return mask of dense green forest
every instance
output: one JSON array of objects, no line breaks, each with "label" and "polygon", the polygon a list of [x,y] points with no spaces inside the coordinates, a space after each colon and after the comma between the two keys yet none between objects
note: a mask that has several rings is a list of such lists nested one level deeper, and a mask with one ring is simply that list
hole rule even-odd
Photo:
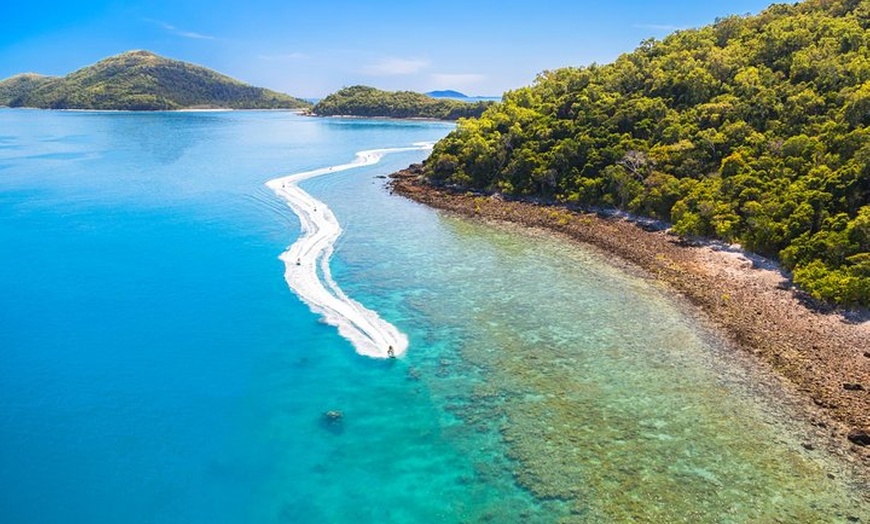
[{"label": "dense green forest", "polygon": [[316,104],[312,112],[317,115],[326,116],[340,115],[374,117],[411,118],[426,118],[448,120],[455,120],[462,118],[479,117],[492,102],[466,102],[449,99],[438,99],[419,93],[408,91],[389,92],[366,86],[352,86],[340,90],[328,96]]},{"label": "dense green forest", "polygon": [[181,61],[167,59],[146,51],[133,51],[107,58],[63,77],[41,77],[37,75],[18,75],[0,83],[0,105],[57,109],[164,110],[193,108],[269,109],[310,107],[309,103],[284,94],[248,85],[206,68]]},{"label": "dense green forest", "polygon": [[809,0],[793,5],[774,5],[757,16],[731,16],[699,29],[679,31],[660,41],[649,40],[612,63],[542,72],[532,86],[505,93],[504,102],[491,107],[478,119],[461,121],[456,130],[438,144],[424,166],[430,182],[524,197],[541,197],[572,205],[613,207],[671,222],[678,235],[715,237],[776,258],[793,273],[794,282],[815,297],[840,304],[870,304],[870,113],[870,0]]}]

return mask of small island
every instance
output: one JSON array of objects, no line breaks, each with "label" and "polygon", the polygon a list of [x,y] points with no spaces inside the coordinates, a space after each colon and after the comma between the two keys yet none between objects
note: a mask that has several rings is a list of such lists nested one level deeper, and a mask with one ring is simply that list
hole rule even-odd
[{"label": "small island", "polygon": [[451,99],[466,102],[492,102],[501,101],[501,96],[470,96],[455,90],[435,90],[426,92],[425,94],[430,97],[440,99]]},{"label": "small island", "polygon": [[51,109],[124,110],[145,111],[191,109],[303,109],[312,106],[308,102],[282,93],[246,84],[210,69],[185,62],[162,57],[148,51],[138,50],[124,53],[107,58],[62,77],[52,77],[29,73],[14,76],[0,82],[0,106]]},{"label": "small island", "polygon": [[471,98],[467,95],[461,92],[454,90],[435,90],[424,93],[428,96],[434,98],[443,98],[450,99],[467,100]]},{"label": "small island", "polygon": [[366,86],[352,86],[340,90],[328,96],[315,105],[311,113],[318,116],[343,116],[432,119],[445,120],[479,117],[494,102],[488,101],[468,102],[444,98],[434,98],[425,94],[408,91],[386,91]]}]

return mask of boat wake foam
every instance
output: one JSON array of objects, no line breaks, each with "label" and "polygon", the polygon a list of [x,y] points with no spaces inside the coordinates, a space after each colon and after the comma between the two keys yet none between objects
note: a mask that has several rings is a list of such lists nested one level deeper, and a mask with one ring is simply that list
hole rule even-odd
[{"label": "boat wake foam", "polygon": [[298,185],[301,181],[320,176],[378,163],[384,155],[396,152],[432,149],[433,143],[417,143],[411,147],[370,150],[358,152],[352,162],[294,174],[270,180],[266,184],[275,194],[284,199],[300,220],[302,235],[279,257],[285,263],[285,279],[290,287],[313,311],[322,315],[325,322],[338,328],[339,333],[353,344],[357,353],[370,357],[385,358],[404,354],[408,346],[408,338],[394,326],[384,320],[376,313],[346,295],[332,278],[329,263],[336,242],[342,231],[340,224],[328,206],[301,189]]}]

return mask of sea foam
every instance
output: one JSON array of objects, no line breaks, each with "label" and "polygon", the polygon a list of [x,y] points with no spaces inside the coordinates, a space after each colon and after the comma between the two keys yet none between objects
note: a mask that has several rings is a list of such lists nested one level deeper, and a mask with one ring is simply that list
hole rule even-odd
[{"label": "sea foam", "polygon": [[339,333],[352,343],[357,353],[370,357],[389,358],[391,347],[393,355],[399,356],[406,352],[408,345],[408,338],[394,326],[383,319],[376,313],[346,295],[332,277],[329,262],[336,241],[342,232],[339,222],[328,206],[301,189],[298,185],[301,181],[320,176],[378,163],[384,155],[396,152],[431,149],[432,143],[415,143],[413,147],[395,148],[360,151],[352,162],[289,175],[270,180],[265,184],[285,201],[300,219],[302,235],[279,257],[285,263],[285,279],[292,290],[315,312],[322,315],[325,322],[338,328]]}]

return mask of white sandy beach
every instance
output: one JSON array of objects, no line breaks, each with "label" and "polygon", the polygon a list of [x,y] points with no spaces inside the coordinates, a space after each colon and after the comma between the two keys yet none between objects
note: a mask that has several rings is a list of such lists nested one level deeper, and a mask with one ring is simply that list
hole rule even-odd
[{"label": "white sandy beach", "polygon": [[285,262],[285,279],[290,287],[313,311],[322,315],[325,322],[338,328],[340,334],[351,342],[358,354],[378,358],[389,358],[391,348],[394,356],[400,356],[406,352],[408,345],[408,338],[394,326],[384,320],[376,313],[346,295],[332,277],[329,264],[334,245],[342,232],[340,224],[328,206],[301,189],[298,185],[303,180],[378,163],[383,156],[392,152],[429,149],[433,145],[420,143],[411,147],[360,151],[352,162],[289,175],[268,181],[266,185],[287,203],[300,219],[302,235],[279,257]]}]

